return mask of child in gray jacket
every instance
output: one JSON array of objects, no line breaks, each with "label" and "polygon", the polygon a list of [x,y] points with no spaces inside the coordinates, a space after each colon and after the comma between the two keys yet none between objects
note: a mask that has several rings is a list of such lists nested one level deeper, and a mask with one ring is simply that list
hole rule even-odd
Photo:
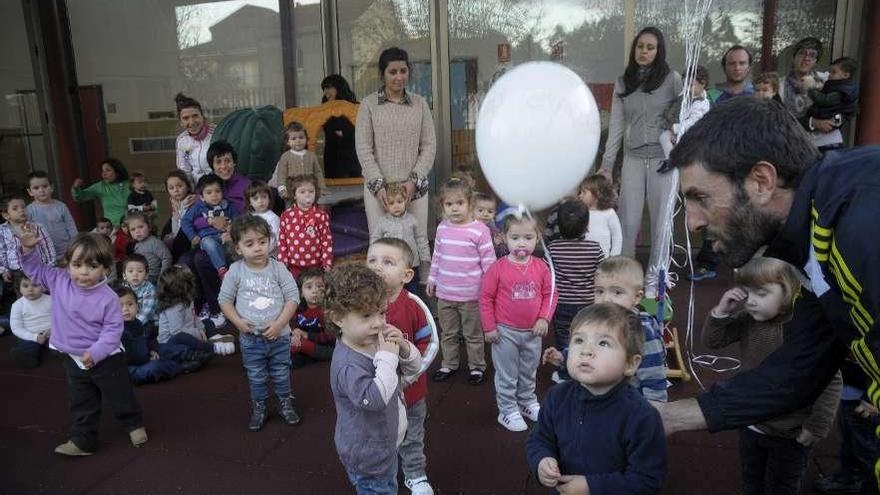
[{"label": "child in gray jacket", "polygon": [[385,321],[386,296],[385,283],[381,277],[366,266],[358,264],[345,264],[334,268],[328,275],[325,308],[328,323],[340,333],[331,364],[331,387],[337,413],[335,432],[336,449],[352,484],[359,493],[397,494],[397,450],[405,435],[407,424],[405,408],[401,391],[400,373],[409,376],[417,375],[421,362],[421,355],[415,346],[405,339],[401,331]]}]

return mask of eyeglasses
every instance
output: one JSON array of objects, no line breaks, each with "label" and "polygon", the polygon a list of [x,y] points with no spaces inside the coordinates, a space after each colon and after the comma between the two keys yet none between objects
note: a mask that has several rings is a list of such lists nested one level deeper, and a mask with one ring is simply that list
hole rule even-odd
[{"label": "eyeglasses", "polygon": [[818,51],[814,50],[806,49],[802,49],[804,50],[799,50],[796,54],[796,56],[799,56],[803,58],[809,58],[815,60],[818,58]]}]

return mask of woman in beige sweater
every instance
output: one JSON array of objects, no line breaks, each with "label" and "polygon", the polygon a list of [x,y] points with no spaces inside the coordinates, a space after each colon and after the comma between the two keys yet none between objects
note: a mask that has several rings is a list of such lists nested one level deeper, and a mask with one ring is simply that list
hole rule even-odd
[{"label": "woman in beige sweater", "polygon": [[402,182],[411,201],[409,211],[416,217],[421,235],[427,236],[428,200],[428,176],[433,166],[436,148],[436,140],[431,111],[423,97],[406,91],[410,68],[407,52],[399,48],[393,47],[383,51],[379,59],[379,70],[383,85],[378,91],[365,97],[361,102],[357,118],[355,136],[356,149],[364,178],[364,198],[369,230],[373,231],[378,221],[385,212],[386,185],[393,182]]}]

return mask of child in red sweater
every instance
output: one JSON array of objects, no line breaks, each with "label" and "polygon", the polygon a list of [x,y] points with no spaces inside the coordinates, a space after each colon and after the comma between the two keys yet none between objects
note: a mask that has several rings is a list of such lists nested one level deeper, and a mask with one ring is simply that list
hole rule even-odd
[{"label": "child in red sweater", "polygon": [[329,361],[332,356],[336,337],[325,329],[323,303],[325,292],[324,270],[315,267],[304,270],[298,279],[301,297],[301,302],[291,323],[292,330],[291,339],[292,367],[297,368],[314,361]]},{"label": "child in red sweater", "polygon": [[278,242],[278,261],[284,263],[296,279],[306,268],[318,267],[328,271],[332,263],[332,237],[330,229],[329,214],[315,204],[318,193],[318,182],[314,175],[299,175],[288,179],[288,189],[293,195],[293,201],[289,208],[282,213],[280,220],[280,230]]},{"label": "child in red sweater", "polygon": [[[431,340],[431,331],[422,308],[411,297],[404,287],[413,277],[414,273],[412,267],[413,254],[407,242],[394,238],[380,238],[370,245],[367,256],[367,265],[384,279],[388,293],[388,304],[385,322],[398,328],[408,340],[414,344],[423,355]],[[408,384],[404,390],[404,395],[407,412],[407,425],[406,434],[399,448],[400,463],[404,476],[404,484],[414,495],[433,495],[433,490],[427,479],[425,468],[426,462],[424,451],[424,423],[426,416],[426,405],[427,383],[425,374],[420,374],[414,382]]]}]

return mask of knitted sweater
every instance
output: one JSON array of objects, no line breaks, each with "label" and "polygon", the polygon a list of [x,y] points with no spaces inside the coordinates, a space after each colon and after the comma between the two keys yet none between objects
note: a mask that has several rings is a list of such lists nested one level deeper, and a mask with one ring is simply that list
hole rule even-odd
[{"label": "knitted sweater", "polygon": [[370,233],[370,244],[381,238],[386,237],[400,239],[407,243],[413,255],[412,267],[419,267],[421,262],[430,260],[431,256],[430,249],[427,237],[421,233],[418,227],[418,222],[414,216],[408,212],[399,217],[395,217],[388,212],[380,218],[375,227]]},{"label": "knitted sweater", "polygon": [[283,153],[278,162],[268,185],[276,188],[280,191],[286,191],[286,182],[288,178],[300,175],[313,175],[317,178],[319,191],[318,192],[326,190],[324,172],[315,153],[306,150],[300,154],[292,150]]},{"label": "knitted sweater", "polygon": [[365,181],[370,190],[375,194],[386,183],[404,181],[408,179],[425,179],[433,167],[436,150],[436,139],[431,111],[423,97],[413,93],[407,93],[404,103],[395,103],[383,99],[380,104],[380,91],[364,98],[359,106],[355,134],[356,149]]},{"label": "knitted sweater", "polygon": [[[740,371],[744,372],[755,368],[783,343],[783,325],[788,318],[777,318],[764,322],[757,322],[745,311],[723,318],[717,318],[710,312],[703,327],[702,338],[703,345],[710,349],[717,349],[739,342],[740,357],[742,364]],[[839,371],[813,405],[762,423],[753,427],[761,432],[781,437],[794,439],[802,427],[820,438],[826,437],[832,426],[842,386],[842,381]]]},{"label": "knitted sweater", "polygon": [[464,224],[454,224],[444,219],[437,228],[433,255],[428,282],[436,287],[436,296],[440,299],[459,302],[477,301],[483,275],[496,260],[490,232],[484,223],[475,221]]}]

